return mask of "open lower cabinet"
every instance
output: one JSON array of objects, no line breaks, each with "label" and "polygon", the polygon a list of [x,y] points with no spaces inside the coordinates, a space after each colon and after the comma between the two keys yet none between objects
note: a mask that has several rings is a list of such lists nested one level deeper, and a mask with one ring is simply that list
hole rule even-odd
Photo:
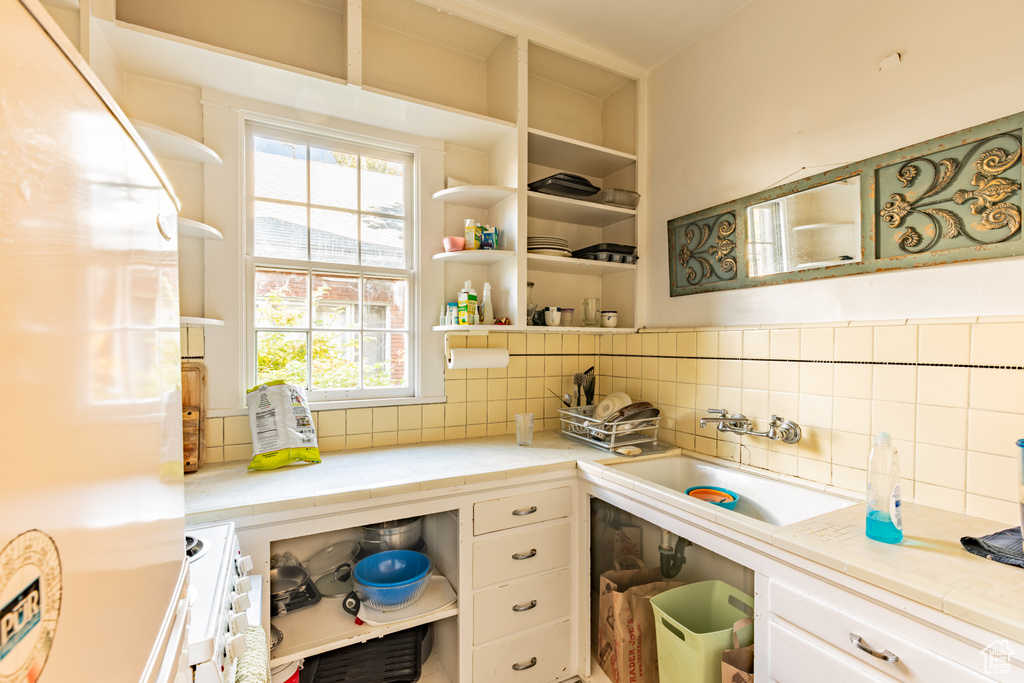
[{"label": "open lower cabinet", "polygon": [[[667,613],[679,608],[662,605],[668,617],[675,616],[695,631],[720,629],[722,623],[753,616],[753,597],[755,593],[755,571],[668,531],[651,522],[597,498],[590,498],[590,620],[591,654],[590,680],[596,683],[631,681],[658,683],[661,661],[677,668],[680,661],[694,661],[697,645],[686,641],[688,636],[651,607],[651,599],[683,586],[691,587],[700,582],[716,581],[725,584],[706,601],[696,600],[699,606],[673,615]],[[741,645],[749,643],[754,629],[750,623],[739,630]],[[667,655],[659,650],[661,643],[675,641]],[[691,680],[691,673],[676,671],[679,680]],[[668,553],[660,551],[667,541]],[[715,671],[719,670],[720,662],[713,662]],[[749,606],[743,602],[746,597],[751,598]],[[677,679],[661,677],[661,681]]]},{"label": "open lower cabinet", "polygon": [[[420,670],[420,681],[427,683],[458,681],[458,544],[459,511],[453,510],[420,516],[422,530],[410,542],[411,548],[428,556],[433,564],[425,592],[411,606],[384,612],[359,604],[358,619],[344,607],[352,589],[350,566],[372,555],[375,548],[384,547],[363,541],[360,527],[343,528],[270,542],[270,604],[271,642],[279,641],[270,652],[272,670],[303,658],[304,681],[334,680],[329,676],[345,674],[351,678],[387,677],[389,667],[398,667],[400,672]],[[288,570],[298,564],[309,578],[295,580]],[[379,520],[363,526],[384,524],[392,529],[405,520]]]}]

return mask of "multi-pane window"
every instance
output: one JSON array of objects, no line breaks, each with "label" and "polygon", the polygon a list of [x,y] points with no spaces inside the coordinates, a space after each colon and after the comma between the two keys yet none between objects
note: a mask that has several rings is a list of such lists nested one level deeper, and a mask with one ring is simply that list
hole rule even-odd
[{"label": "multi-pane window", "polygon": [[400,153],[282,131],[249,129],[249,252],[252,261],[253,339],[256,383],[279,379],[307,387],[313,400],[412,395],[412,336],[409,304],[414,284],[410,250],[413,223],[410,180],[413,157]]}]

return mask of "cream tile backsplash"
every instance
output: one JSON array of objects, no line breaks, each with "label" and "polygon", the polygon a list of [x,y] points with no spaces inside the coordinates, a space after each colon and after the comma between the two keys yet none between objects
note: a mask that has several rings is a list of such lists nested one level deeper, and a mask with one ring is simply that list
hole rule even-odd
[{"label": "cream tile backsplash", "polygon": [[[1014,524],[1020,523],[1016,501],[1015,440],[1024,434],[1024,320],[959,319],[726,329],[686,329],[628,334],[492,334],[487,337],[451,337],[452,343],[508,348],[512,357],[507,369],[447,371],[445,404],[322,411],[314,413],[321,450],[331,451],[512,433],[515,412],[535,412],[539,428],[556,429],[559,403],[550,393],[572,392],[572,374],[594,365],[598,373],[598,395],[623,390],[636,400],[654,401],[663,411],[661,437],[683,448],[810,483],[863,494],[870,435],[888,430],[900,452],[905,498],[926,505]],[[796,420],[804,430],[803,439],[795,446],[751,436],[740,437],[696,426],[707,408],[726,408],[757,420],[761,430],[772,413]],[[208,461],[247,460],[252,456],[247,417],[209,418],[207,425]]]}]

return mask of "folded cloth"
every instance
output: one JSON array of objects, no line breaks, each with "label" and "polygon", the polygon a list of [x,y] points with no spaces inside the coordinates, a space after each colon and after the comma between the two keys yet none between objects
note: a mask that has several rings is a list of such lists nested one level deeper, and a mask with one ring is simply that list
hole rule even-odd
[{"label": "folded cloth", "polygon": [[1022,549],[1022,542],[1021,527],[1015,527],[978,538],[972,537],[961,537],[961,543],[968,552],[999,562],[1024,568],[1024,549]]},{"label": "folded cloth", "polygon": [[251,626],[243,633],[246,646],[246,651],[238,657],[234,679],[235,683],[270,683],[269,652],[267,646],[266,633],[260,625]]}]

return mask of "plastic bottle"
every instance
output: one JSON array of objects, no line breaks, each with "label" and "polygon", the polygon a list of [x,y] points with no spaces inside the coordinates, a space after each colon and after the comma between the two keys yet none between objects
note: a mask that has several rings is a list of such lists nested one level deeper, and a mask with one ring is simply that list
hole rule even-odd
[{"label": "plastic bottle", "polygon": [[485,282],[482,301],[479,307],[479,313],[480,323],[486,325],[493,325],[495,321],[495,317],[493,313],[491,294],[491,287],[489,283]]},{"label": "plastic bottle", "polygon": [[868,458],[866,516],[866,535],[875,540],[887,543],[900,543],[903,539],[899,463],[897,451],[891,444],[889,433],[881,432],[873,439]]},{"label": "plastic bottle", "polygon": [[459,291],[458,301],[458,325],[469,325],[476,324],[477,320],[477,293],[472,287],[471,281],[466,280],[463,289]]},{"label": "plastic bottle", "polygon": [[475,250],[479,248],[478,231],[477,222],[473,219],[465,219],[465,228],[464,232],[465,236],[465,250]]}]

